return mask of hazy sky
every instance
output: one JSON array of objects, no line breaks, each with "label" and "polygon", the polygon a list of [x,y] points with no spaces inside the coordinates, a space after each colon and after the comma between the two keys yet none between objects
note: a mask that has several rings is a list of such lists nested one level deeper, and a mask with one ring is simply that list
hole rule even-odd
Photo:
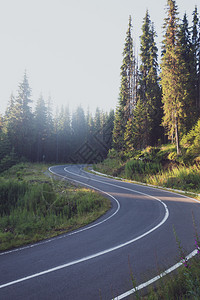
[{"label": "hazy sky", "polygon": [[[158,48],[162,39],[162,28],[167,0],[35,0],[0,0],[0,38],[1,42],[0,51],[0,113],[4,113],[6,107],[11,94],[17,95],[18,85],[22,81],[25,68],[26,69],[32,93],[32,100],[36,101],[41,93],[46,101],[50,95],[54,106],[68,105],[72,111],[80,103],[85,110],[89,106],[92,113],[97,106],[106,111],[116,107],[118,99],[120,80],[120,68],[122,61],[122,52],[130,14],[133,20],[133,35],[137,51],[139,51],[139,38],[143,19],[147,8],[158,36],[157,43]],[[191,22],[192,13],[199,0],[177,0],[180,18],[186,12]]]}]

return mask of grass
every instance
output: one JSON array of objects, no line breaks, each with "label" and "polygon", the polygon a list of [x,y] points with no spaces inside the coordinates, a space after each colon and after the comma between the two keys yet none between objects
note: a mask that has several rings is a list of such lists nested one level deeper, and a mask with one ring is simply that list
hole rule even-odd
[{"label": "grass", "polygon": [[[178,240],[179,246],[178,244],[180,260],[183,262],[183,265],[174,272],[169,274],[162,277],[151,286],[147,288],[145,292],[141,290],[136,292],[135,294],[131,295],[129,299],[154,300],[173,300],[178,299],[176,300],[183,299],[187,300],[189,299],[194,300],[200,299],[200,265],[199,242],[195,243],[198,250],[198,254],[189,261],[185,260],[183,249],[182,249],[179,241]],[[134,282],[133,288],[135,288],[137,284]]]},{"label": "grass", "polygon": [[169,188],[183,190],[189,192],[193,192],[199,194],[200,192],[200,167],[196,165],[195,165],[187,167],[183,166],[176,167],[171,170],[169,170],[163,171],[158,174],[149,176],[146,179],[146,183],[152,184],[154,185],[158,185]]},{"label": "grass", "polygon": [[121,174],[124,169],[124,165],[123,161],[119,158],[107,158],[101,163],[93,165],[93,169],[99,172],[109,175],[114,176],[114,177],[119,175],[120,174]]},{"label": "grass", "polygon": [[80,187],[74,186],[70,182],[54,180],[50,177],[45,175],[48,169],[47,165],[25,163],[17,165],[1,174],[0,181],[0,250],[6,250],[26,244],[36,242],[48,238],[76,229],[94,221],[106,212],[110,207],[110,201],[94,191]]},{"label": "grass", "polygon": [[101,163],[94,165],[95,170],[112,176],[116,176],[131,180],[137,181],[149,184],[175,189],[183,190],[187,192],[193,192],[199,194],[200,192],[200,164],[195,161],[191,164],[185,164],[185,156],[177,157],[174,145],[163,145],[162,147],[158,148],[149,147],[146,149],[138,153],[132,158],[127,160],[115,157],[114,159],[109,157]]}]

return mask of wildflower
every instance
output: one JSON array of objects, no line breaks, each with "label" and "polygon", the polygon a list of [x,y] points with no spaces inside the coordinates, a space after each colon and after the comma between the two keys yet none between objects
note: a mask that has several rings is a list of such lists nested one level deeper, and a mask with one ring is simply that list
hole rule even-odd
[{"label": "wildflower", "polygon": [[190,268],[189,264],[188,263],[188,259],[184,257],[180,258],[182,259],[182,263],[184,264],[185,268]]}]

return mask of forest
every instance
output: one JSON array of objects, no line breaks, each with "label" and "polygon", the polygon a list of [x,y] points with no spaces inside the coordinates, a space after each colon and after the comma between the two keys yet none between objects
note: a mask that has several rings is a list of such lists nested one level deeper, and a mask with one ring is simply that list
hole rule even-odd
[{"label": "forest", "polygon": [[167,1],[167,9],[163,27],[164,33],[162,44],[161,62],[158,64],[158,49],[155,42],[156,33],[148,11],[143,19],[142,34],[140,37],[140,65],[137,64],[138,59],[134,56],[135,51],[133,46],[132,27],[132,21],[130,16],[123,54],[123,62],[121,66],[121,82],[118,106],[115,115],[113,135],[113,146],[117,153],[129,157],[133,157],[135,152],[144,149],[148,146],[158,146],[162,144],[171,143],[176,145],[177,156],[181,154],[181,139],[188,140],[187,136],[197,123],[200,115],[200,25],[197,8],[194,9],[192,23],[190,26],[186,12],[181,20],[178,17],[178,8],[175,1]]},{"label": "forest", "polygon": [[0,130],[0,167],[2,171],[20,161],[41,162],[45,163],[53,162],[58,163],[65,162],[69,162],[73,163],[80,162],[90,163],[95,161],[99,161],[105,158],[112,142],[112,135],[114,116],[114,111],[110,111],[109,114],[102,111],[97,107],[93,117],[88,108],[87,114],[80,105],[72,114],[68,107],[62,107],[57,109],[54,116],[52,112],[51,100],[49,99],[46,104],[42,94],[37,101],[33,112],[31,108],[32,101],[31,96],[31,90],[26,72],[25,71],[23,80],[19,85],[18,93],[16,97],[11,95],[7,108],[3,117],[1,117]]},{"label": "forest", "polygon": [[34,102],[31,97],[31,89],[26,71],[21,83],[19,83],[17,96],[11,95],[5,112],[1,112],[0,119],[0,170],[2,171],[19,161],[26,160],[31,162],[80,163],[90,163],[102,161],[111,149],[120,156],[133,157],[136,152],[150,146],[158,146],[162,144],[171,143],[176,145],[177,155],[181,154],[181,144],[183,140],[186,145],[196,144],[195,152],[199,152],[199,145],[200,89],[200,22],[197,7],[193,9],[192,24],[189,24],[186,12],[181,20],[178,16],[178,8],[175,1],[169,0],[167,4],[166,16],[163,27],[164,33],[162,45],[161,63],[158,62],[158,48],[155,41],[156,34],[153,23],[147,10],[143,20],[142,31],[140,38],[140,60],[135,55],[132,30],[132,20],[130,15],[126,34],[120,75],[121,79],[118,103],[116,109],[107,113],[97,108],[94,116],[90,113],[89,109],[85,112],[81,106],[71,113],[69,107],[59,107],[53,116],[51,100],[45,101],[42,94],[36,102],[33,111],[32,106]]}]

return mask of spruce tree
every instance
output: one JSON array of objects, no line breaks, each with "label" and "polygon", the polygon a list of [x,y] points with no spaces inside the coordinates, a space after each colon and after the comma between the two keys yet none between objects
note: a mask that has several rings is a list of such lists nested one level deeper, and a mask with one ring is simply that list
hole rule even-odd
[{"label": "spruce tree", "polygon": [[181,56],[181,47],[180,42],[178,38],[179,28],[178,24],[179,20],[177,16],[178,15],[177,6],[175,0],[167,0],[167,17],[164,25],[165,33],[163,43],[163,52],[161,68],[162,68],[161,76],[163,109],[164,111],[163,123],[167,131],[169,137],[173,142],[175,138],[177,149],[177,154],[180,154],[180,145],[179,141],[180,137],[180,133],[184,133],[184,118],[186,117],[184,109],[184,104],[187,97],[186,80],[187,75],[187,70]]},{"label": "spruce tree", "polygon": [[61,106],[61,109],[59,115],[58,125],[58,129],[59,137],[58,135],[59,141],[59,161],[62,162],[66,162],[69,160],[71,149],[71,131],[70,124],[71,120],[70,119],[70,114],[69,109],[70,108]]},{"label": "spruce tree", "polygon": [[8,136],[9,138],[11,143],[15,142],[14,141],[16,132],[15,131],[15,98],[13,94],[11,94],[8,104],[8,105],[5,112],[4,120],[3,125],[4,123],[3,129],[4,127],[4,131]]},{"label": "spruce tree", "polygon": [[90,143],[92,139],[95,132],[95,124],[94,119],[88,107],[86,118],[87,134],[87,141]]},{"label": "spruce tree", "polygon": [[144,136],[146,129],[146,108],[144,102],[139,98],[133,113],[133,117],[128,120],[126,127],[125,139],[126,147],[126,151],[125,151],[128,156],[131,157],[134,151],[142,149],[146,147],[146,143],[144,139],[142,137]]},{"label": "spruce tree", "polygon": [[30,97],[31,95],[31,91],[28,80],[26,72],[25,71],[23,81],[19,85],[18,94],[16,98],[11,100],[8,109],[6,113],[7,114],[8,126],[9,134],[12,140],[12,144],[18,156],[21,157],[23,156],[31,160],[32,155],[34,139],[33,132],[33,116],[30,105],[32,101]]},{"label": "spruce tree", "polygon": [[130,117],[135,106],[136,101],[135,96],[135,75],[136,71],[135,64],[135,59],[133,51],[132,26],[132,21],[130,16],[129,18],[129,22],[125,40],[125,44],[123,54],[123,62],[121,68],[121,83],[119,97],[119,101],[118,106],[116,110],[114,123],[113,138],[114,148],[119,151],[123,150],[125,145],[124,138],[125,131],[127,122]]},{"label": "spruce tree", "polygon": [[191,48],[191,79],[193,83],[193,87],[195,100],[197,112],[198,114],[200,110],[200,100],[199,96],[200,82],[200,73],[199,75],[200,69],[200,23],[197,8],[196,6],[193,15],[192,28],[191,33],[192,37]]},{"label": "spruce tree", "polygon": [[188,132],[192,127],[194,123],[197,119],[197,106],[196,102],[197,96],[197,72],[195,64],[196,62],[196,57],[194,56],[192,43],[191,40],[191,36],[188,22],[186,12],[180,25],[180,29],[178,35],[178,37],[180,45],[180,55],[186,71],[185,78],[185,83],[186,95],[183,108],[184,113],[186,117],[183,120],[183,124],[185,128],[185,131]]},{"label": "spruce tree", "polygon": [[87,135],[87,130],[85,114],[83,108],[80,106],[76,108],[72,115],[72,120],[71,124],[72,128],[72,147],[74,151],[78,150],[81,145],[86,141]]},{"label": "spruce tree", "polygon": [[143,21],[142,32],[140,39],[141,43],[140,50],[141,63],[139,71],[139,83],[138,96],[144,104],[145,108],[145,128],[144,134],[141,138],[143,139],[145,145],[155,145],[158,139],[161,138],[161,127],[160,127],[162,115],[161,102],[161,91],[159,83],[158,70],[158,56],[157,54],[158,50],[155,41],[155,36],[156,34],[147,9],[145,17]]},{"label": "spruce tree", "polygon": [[35,125],[35,134],[36,144],[35,151],[36,156],[35,158],[37,162],[45,161],[45,155],[46,157],[45,149],[45,145],[47,137],[47,109],[42,95],[41,95],[38,100],[36,104],[34,121]]}]

